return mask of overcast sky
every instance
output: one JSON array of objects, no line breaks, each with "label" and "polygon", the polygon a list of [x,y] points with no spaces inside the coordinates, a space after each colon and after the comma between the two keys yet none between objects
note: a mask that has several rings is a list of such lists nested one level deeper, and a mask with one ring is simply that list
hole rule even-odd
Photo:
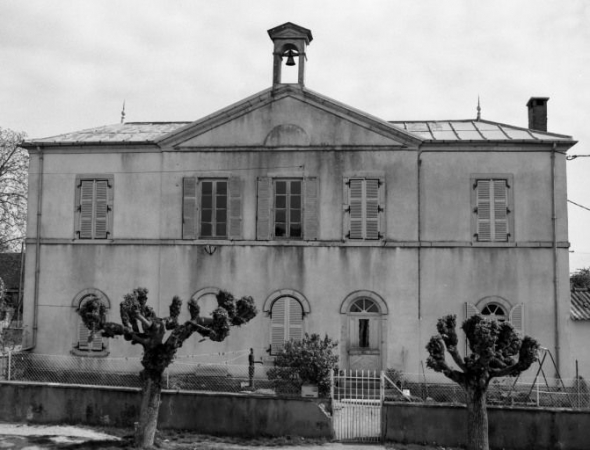
[{"label": "overcast sky", "polygon": [[[312,30],[314,39],[308,50],[306,84],[308,88],[386,120],[465,119],[476,117],[477,97],[481,98],[482,118],[518,126],[527,127],[526,103],[531,96],[549,96],[548,131],[570,135],[580,142],[569,153],[590,155],[590,2],[586,0],[389,0],[385,1],[307,0],[126,1],[122,0],[0,0],[0,127],[26,132],[31,139],[120,122],[122,102],[126,102],[126,121],[193,121],[270,86],[272,78],[272,45],[266,30],[289,21]],[[569,204],[570,271],[590,266],[590,211]],[[590,157],[568,161],[568,199],[590,208]]]}]

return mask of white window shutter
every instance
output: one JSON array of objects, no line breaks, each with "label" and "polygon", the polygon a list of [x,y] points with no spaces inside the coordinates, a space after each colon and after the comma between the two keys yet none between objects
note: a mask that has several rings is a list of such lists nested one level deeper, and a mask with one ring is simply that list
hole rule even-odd
[{"label": "white window shutter", "polygon": [[510,322],[519,335],[524,335],[524,304],[520,303],[512,308],[509,314],[509,318]]},{"label": "white window shutter", "polygon": [[242,239],[242,185],[240,177],[231,176],[228,185],[229,196],[228,200],[229,204],[229,218],[228,235],[230,239],[237,240]]},{"label": "white window shutter", "polygon": [[286,339],[285,321],[287,313],[286,308],[286,298],[282,297],[274,302],[271,309],[271,354],[276,354],[280,352],[284,346],[284,343]]},{"label": "white window shutter", "polygon": [[349,320],[350,346],[352,348],[359,348],[359,336],[360,332],[359,323],[359,317],[351,316]]},{"label": "white window shutter", "polygon": [[271,235],[271,179],[267,177],[259,177],[257,187],[257,214],[256,235],[258,240],[269,240]]},{"label": "white window shutter", "polygon": [[94,225],[95,229],[94,234],[94,239],[106,239],[108,236],[108,184],[106,180],[95,180],[95,198],[94,202],[95,210]]},{"label": "white window shutter", "polygon": [[491,184],[490,180],[477,180],[476,188],[477,234],[477,240],[480,242],[489,242],[492,240],[491,205]]},{"label": "white window shutter", "polygon": [[80,186],[80,204],[79,206],[80,210],[79,239],[92,239],[93,235],[93,230],[94,194],[94,180],[82,180]]},{"label": "white window shutter", "polygon": [[85,326],[83,322],[80,322],[79,326],[78,335],[78,348],[81,350],[88,350],[89,348],[88,338],[89,336],[89,329]]},{"label": "white window shutter", "polygon": [[365,182],[365,235],[366,239],[374,240],[379,239],[380,230],[379,229],[379,180],[375,179],[367,179]]},{"label": "white window shutter", "polygon": [[195,239],[196,235],[195,231],[196,229],[196,199],[197,195],[196,188],[196,177],[183,177],[183,208],[182,239]]},{"label": "white window shutter", "polygon": [[379,339],[380,341],[379,332],[378,319],[374,318],[370,318],[368,323],[369,329],[369,348],[374,350],[379,349]]},{"label": "white window shutter", "polygon": [[497,242],[503,242],[508,241],[509,232],[508,225],[508,189],[506,180],[502,179],[503,180],[493,180],[493,188],[494,216],[493,226],[494,236],[493,240]]},{"label": "white window shutter", "polygon": [[289,303],[288,332],[287,340],[292,340],[300,341],[303,336],[303,311],[300,303],[296,300],[292,298],[287,298]]},{"label": "white window shutter", "polygon": [[364,235],[363,192],[363,179],[350,179],[349,184],[349,239],[362,239]]},{"label": "white window shutter", "polygon": [[304,216],[304,239],[309,240],[314,240],[318,239],[319,229],[319,219],[318,215],[319,211],[318,186],[318,179],[315,177],[309,177],[305,179]]}]

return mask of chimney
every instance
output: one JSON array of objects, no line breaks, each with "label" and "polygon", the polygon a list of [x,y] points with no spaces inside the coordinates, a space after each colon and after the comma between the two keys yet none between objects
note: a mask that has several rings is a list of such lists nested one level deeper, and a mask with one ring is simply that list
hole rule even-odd
[{"label": "chimney", "polygon": [[548,97],[531,97],[527,103],[528,111],[528,129],[546,132],[547,130],[547,103],[549,99]]}]

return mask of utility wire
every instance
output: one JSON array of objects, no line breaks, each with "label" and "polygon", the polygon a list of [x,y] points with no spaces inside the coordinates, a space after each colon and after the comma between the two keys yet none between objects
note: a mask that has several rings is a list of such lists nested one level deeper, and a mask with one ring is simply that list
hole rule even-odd
[{"label": "utility wire", "polygon": [[577,206],[586,210],[590,211],[590,208],[584,206],[572,201],[568,199],[567,201],[570,203],[571,203]]}]

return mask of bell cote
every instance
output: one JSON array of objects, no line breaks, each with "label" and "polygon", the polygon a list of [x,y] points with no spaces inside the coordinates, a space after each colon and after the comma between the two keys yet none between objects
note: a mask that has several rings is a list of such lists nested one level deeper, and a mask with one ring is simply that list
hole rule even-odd
[{"label": "bell cote", "polygon": [[273,57],[273,87],[285,83],[282,79],[282,73],[283,63],[287,66],[297,66],[297,84],[304,87],[305,75],[306,47],[313,39],[311,31],[290,22],[284,24],[268,30],[269,35],[274,44]]}]

